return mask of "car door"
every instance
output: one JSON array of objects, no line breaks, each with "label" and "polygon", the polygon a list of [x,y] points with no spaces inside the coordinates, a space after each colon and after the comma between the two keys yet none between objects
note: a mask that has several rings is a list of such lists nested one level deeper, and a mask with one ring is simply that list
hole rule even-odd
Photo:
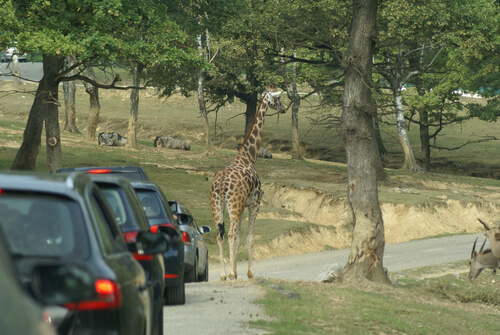
[{"label": "car door", "polygon": [[102,194],[94,190],[91,197],[91,200],[95,218],[97,234],[100,242],[104,260],[109,267],[113,270],[116,275],[116,280],[121,284],[122,301],[120,311],[120,334],[142,334],[146,328],[148,335],[150,332],[151,319],[150,301],[147,289],[146,279],[144,271],[140,265],[132,256],[126,246],[125,241],[110,209],[107,205]]}]

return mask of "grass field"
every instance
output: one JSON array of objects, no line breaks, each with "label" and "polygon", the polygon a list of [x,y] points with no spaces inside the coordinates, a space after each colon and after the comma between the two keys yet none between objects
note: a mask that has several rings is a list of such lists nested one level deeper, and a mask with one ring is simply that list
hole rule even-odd
[{"label": "grass field", "polygon": [[[466,260],[458,264],[401,273],[391,273],[392,286],[371,286],[356,288],[323,283],[266,281],[260,283],[268,293],[261,302],[274,320],[257,322],[257,326],[278,334],[493,334],[500,329],[500,287],[490,272],[484,273],[472,284],[465,280]],[[255,228],[256,258],[348,247],[350,240],[350,229],[346,222],[345,198],[346,190],[346,169],[342,141],[337,128],[327,130],[311,128],[309,119],[317,112],[303,108],[299,120],[301,141],[305,160],[293,161],[289,155],[291,127],[290,115],[269,115],[266,121],[263,144],[273,152],[273,159],[256,161],[266,195]],[[76,110],[78,128],[83,134],[62,132],[63,167],[98,165],[141,165],[152,179],[159,183],[169,198],[181,200],[191,209],[199,224],[207,224],[215,231],[209,206],[209,190],[213,174],[231,162],[235,155],[237,143],[242,142],[244,127],[244,106],[237,102],[222,108],[217,116],[209,115],[217,151],[215,156],[206,156],[202,143],[202,122],[199,116],[196,99],[177,96],[159,100],[153,91],[141,92],[141,98],[137,133],[139,145],[137,149],[118,147],[102,147],[85,139],[89,98],[78,85]],[[387,244],[436,235],[483,231],[476,218],[479,214],[486,221],[497,222],[500,205],[500,180],[472,176],[494,176],[498,168],[499,141],[491,141],[467,146],[460,150],[433,152],[434,173],[416,176],[397,169],[402,162],[401,150],[394,136],[395,129],[383,127],[384,144],[390,153],[389,182],[379,185],[379,196],[384,216]],[[23,84],[23,92],[12,92],[10,83],[0,81],[0,171],[8,171],[20,145],[36,86]],[[101,91],[101,115],[98,131],[115,131],[126,137],[129,108],[129,92]],[[474,120],[463,125],[450,127],[439,140],[451,146],[489,135],[500,138],[498,125]],[[191,151],[172,151],[152,147],[155,135],[169,135],[190,141]],[[208,234],[210,260],[214,262],[218,253],[214,234]],[[409,132],[415,155],[419,157],[418,130],[414,126]],[[45,145],[41,147],[36,166],[37,171],[45,171]],[[243,223],[240,259],[246,258],[245,238],[246,227]],[[64,108],[60,108],[60,118],[63,122]]]}]

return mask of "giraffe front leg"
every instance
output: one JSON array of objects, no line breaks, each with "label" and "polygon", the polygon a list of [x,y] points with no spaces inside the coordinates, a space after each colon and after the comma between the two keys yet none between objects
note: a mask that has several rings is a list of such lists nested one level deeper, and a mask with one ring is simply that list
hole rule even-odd
[{"label": "giraffe front leg", "polygon": [[224,260],[224,255],[223,251],[224,247],[224,238],[223,240],[225,230],[224,227],[224,223],[219,223],[217,226],[217,231],[218,231],[216,239],[219,246],[220,256],[221,271],[220,278],[223,282],[224,281],[226,280],[226,276]]}]

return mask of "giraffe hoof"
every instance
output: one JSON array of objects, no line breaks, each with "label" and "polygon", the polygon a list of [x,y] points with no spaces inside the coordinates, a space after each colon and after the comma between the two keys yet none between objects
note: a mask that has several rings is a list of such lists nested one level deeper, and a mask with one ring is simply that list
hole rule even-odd
[{"label": "giraffe hoof", "polygon": [[251,279],[255,276],[254,275],[252,271],[250,270],[248,270],[247,275],[248,278]]},{"label": "giraffe hoof", "polygon": [[234,280],[237,279],[237,274],[232,272],[230,272],[228,277],[229,277],[230,280]]},{"label": "giraffe hoof", "polygon": [[221,274],[220,277],[221,281],[225,281],[226,279],[226,275],[225,274]]}]

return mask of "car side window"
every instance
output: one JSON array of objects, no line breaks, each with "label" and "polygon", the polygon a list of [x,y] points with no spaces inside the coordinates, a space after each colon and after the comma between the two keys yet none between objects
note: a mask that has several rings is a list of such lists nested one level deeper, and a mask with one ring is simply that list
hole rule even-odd
[{"label": "car side window", "polygon": [[104,250],[105,254],[112,254],[121,252],[126,251],[126,246],[122,239],[120,231],[118,230],[115,222],[113,222],[112,214],[105,208],[103,204],[105,200],[95,192],[91,195],[91,203],[94,214],[96,221],[98,232],[101,238],[103,250]]}]

